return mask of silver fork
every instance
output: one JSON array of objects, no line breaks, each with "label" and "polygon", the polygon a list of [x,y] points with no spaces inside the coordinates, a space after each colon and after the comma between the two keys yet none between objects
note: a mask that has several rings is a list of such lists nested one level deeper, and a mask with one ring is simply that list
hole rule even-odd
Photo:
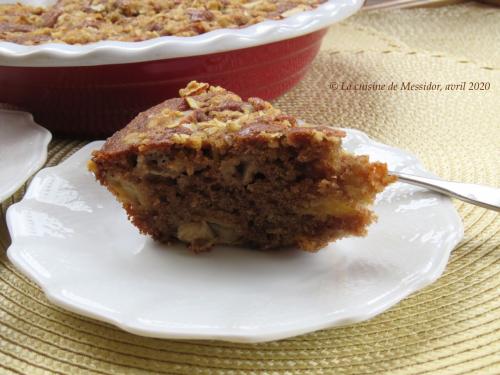
[{"label": "silver fork", "polygon": [[397,177],[399,181],[426,188],[440,193],[449,196],[453,197],[466,202],[489,209],[500,212],[500,189],[475,184],[445,181],[438,179],[418,176],[392,171],[388,172]]},{"label": "silver fork", "polygon": [[[455,4],[461,3],[468,2],[468,0],[366,0],[361,10],[374,10],[378,9],[399,8],[427,7],[436,7]],[[500,6],[500,0],[478,0],[480,2],[495,6]]]}]

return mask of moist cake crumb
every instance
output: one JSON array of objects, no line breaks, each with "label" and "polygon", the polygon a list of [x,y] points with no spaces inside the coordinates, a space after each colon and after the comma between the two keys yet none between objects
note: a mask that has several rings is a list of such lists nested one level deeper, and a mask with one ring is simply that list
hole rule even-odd
[{"label": "moist cake crumb", "polygon": [[250,98],[245,102],[236,94],[219,87],[193,81],[180,91],[180,97],[168,100],[138,115],[131,123],[108,139],[101,149],[94,152],[88,166],[100,183],[108,188],[123,205],[131,221],[143,232],[162,242],[183,241],[194,251],[205,251],[217,244],[250,246],[264,249],[292,246],[308,251],[316,251],[331,242],[346,236],[363,236],[376,217],[370,209],[376,195],[396,179],[389,175],[385,163],[370,162],[368,156],[355,156],[342,149],[341,141],[345,133],[329,126],[305,123],[283,113],[268,102],[258,98]]}]

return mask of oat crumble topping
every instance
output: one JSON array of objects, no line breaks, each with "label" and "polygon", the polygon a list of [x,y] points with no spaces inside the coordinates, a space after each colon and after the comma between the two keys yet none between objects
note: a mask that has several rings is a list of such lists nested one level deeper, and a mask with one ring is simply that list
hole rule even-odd
[{"label": "oat crumble topping", "polygon": [[252,135],[258,136],[271,147],[278,147],[281,138],[285,139],[284,129],[307,128],[319,142],[324,138],[334,142],[344,135],[342,131],[326,126],[308,124],[303,122],[299,125],[296,119],[283,113],[268,102],[259,98],[249,98],[247,102],[234,93],[217,86],[191,81],[187,86],[179,91],[182,110],[178,108],[162,107],[157,110],[153,110],[134,128],[130,128],[121,138],[121,143],[123,147],[145,145],[157,142],[169,142],[194,149],[200,149],[206,142],[221,148],[232,144],[234,138]]},{"label": "oat crumble topping", "polygon": [[140,41],[167,35],[184,36],[193,36],[221,28],[240,28],[252,25],[268,19],[279,20],[314,8],[327,0],[212,0],[206,1],[190,0],[58,0],[56,4],[47,8],[27,6],[19,4],[8,4],[0,5],[0,40],[8,41],[27,45],[33,45],[50,42],[73,44],[84,44],[103,40]]}]

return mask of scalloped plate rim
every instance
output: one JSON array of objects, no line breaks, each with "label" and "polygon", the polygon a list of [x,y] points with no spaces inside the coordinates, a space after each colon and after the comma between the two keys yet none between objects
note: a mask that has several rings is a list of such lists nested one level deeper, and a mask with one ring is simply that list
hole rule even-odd
[{"label": "scalloped plate rim", "polygon": [[[318,322],[312,322],[296,327],[286,327],[282,329],[273,329],[266,328],[266,332],[253,333],[240,328],[230,332],[226,327],[224,333],[213,332],[213,328],[202,333],[198,327],[192,331],[188,329],[172,329],[160,330],[139,325],[135,322],[117,318],[111,315],[105,316],[90,309],[88,305],[69,302],[61,293],[62,286],[56,284],[55,289],[30,265],[23,258],[23,247],[16,242],[15,235],[12,239],[12,243],[7,252],[8,257],[19,270],[41,288],[51,302],[72,312],[88,317],[109,323],[131,333],[151,337],[171,339],[186,339],[219,340],[244,343],[255,343],[283,339],[315,331],[364,321],[373,317],[393,306],[409,295],[431,284],[441,276],[445,268],[451,252],[457,245],[463,237],[463,224],[450,199],[442,196],[442,202],[449,211],[449,218],[454,221],[455,230],[453,234],[453,238],[439,262],[430,272],[419,274],[419,278],[408,283],[384,299],[384,303],[380,303],[370,310]],[[344,129],[349,132],[356,134],[371,144],[395,151],[405,155],[411,159],[415,168],[430,176],[435,176],[426,171],[415,156],[399,149],[373,140],[363,132],[353,129]],[[88,144],[69,158],[56,166],[43,169],[36,175],[47,173],[54,169],[63,169],[70,166],[82,150],[98,147],[103,141],[95,141]],[[24,199],[10,206],[7,211],[7,223],[10,233],[13,233],[14,222],[12,216],[17,209],[23,206]]]},{"label": "scalloped plate rim", "polygon": [[263,45],[297,37],[322,29],[351,15],[360,9],[364,0],[329,0],[313,10],[302,12],[280,20],[268,20],[240,29],[233,29],[225,28],[190,37],[164,36],[137,42],[127,42],[107,40],[81,45],[70,45],[62,43],[48,43],[30,46],[9,42],[0,42],[0,66],[23,66],[27,67],[62,66],[84,66],[131,63],[194,56],[224,52]]},{"label": "scalloped plate rim", "polygon": [[41,147],[41,151],[37,160],[27,169],[22,178],[18,180],[7,189],[3,191],[0,191],[0,202],[4,201],[14,194],[18,189],[22,187],[25,182],[32,176],[43,166],[47,159],[48,153],[48,146],[52,138],[51,132],[35,122],[32,114],[31,113],[19,110],[6,109],[0,108],[0,118],[3,112],[15,112],[28,119],[32,125],[31,130],[33,130],[42,136],[40,147]]}]

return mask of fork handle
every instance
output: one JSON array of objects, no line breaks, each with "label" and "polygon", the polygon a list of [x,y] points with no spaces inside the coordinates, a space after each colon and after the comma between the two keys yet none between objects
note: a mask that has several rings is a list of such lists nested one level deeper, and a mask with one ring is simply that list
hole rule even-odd
[{"label": "fork handle", "polygon": [[[466,0],[366,0],[362,8],[364,10],[371,10],[391,8],[405,8],[421,6],[438,6],[447,5],[464,2]],[[489,0],[492,1],[500,1],[500,0]]]},{"label": "fork handle", "polygon": [[390,174],[397,176],[399,181],[426,188],[461,200],[472,204],[496,211],[500,213],[500,189],[475,184],[454,182],[450,181],[444,181],[439,179],[424,177],[391,171]]}]

